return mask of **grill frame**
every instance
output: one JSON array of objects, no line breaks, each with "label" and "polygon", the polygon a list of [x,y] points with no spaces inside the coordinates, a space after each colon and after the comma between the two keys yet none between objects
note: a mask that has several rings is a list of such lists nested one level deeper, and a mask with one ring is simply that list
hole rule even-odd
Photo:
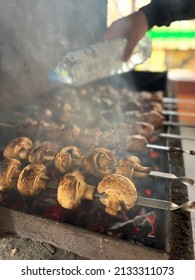
[{"label": "grill frame", "polygon": [[[167,214],[165,220],[165,215],[159,209],[159,215],[163,220],[164,228],[160,227],[160,232],[158,234],[159,241],[156,249],[152,249],[146,246],[134,244],[126,241],[96,233],[71,225],[58,222],[33,215],[26,214],[19,211],[0,206],[0,231],[6,233],[13,233],[24,238],[30,238],[35,241],[47,242],[57,247],[74,253],[89,259],[143,259],[193,259],[193,252],[192,229],[191,225],[190,214],[180,209]],[[177,204],[183,204],[188,198],[187,189],[179,182],[172,182],[170,185],[170,199]],[[183,158],[181,153],[176,155],[168,154],[169,166],[169,172],[173,173],[177,176],[184,176]],[[180,140],[167,139],[167,145],[182,147]],[[152,82],[152,89],[146,84],[142,85],[139,89],[154,90],[157,86]],[[179,134],[179,128],[169,128],[171,133]],[[127,74],[122,75],[127,84],[131,80]],[[116,82],[115,76],[110,79],[105,79],[102,83],[110,81]],[[171,97],[175,94],[168,88],[167,95]],[[153,75],[151,81],[157,82]],[[161,75],[160,78],[165,80],[164,76]],[[179,168],[178,162],[182,163]],[[139,84],[139,76],[137,81]],[[170,233],[168,237],[166,233]],[[181,225],[181,219],[182,221],[182,228]]]}]

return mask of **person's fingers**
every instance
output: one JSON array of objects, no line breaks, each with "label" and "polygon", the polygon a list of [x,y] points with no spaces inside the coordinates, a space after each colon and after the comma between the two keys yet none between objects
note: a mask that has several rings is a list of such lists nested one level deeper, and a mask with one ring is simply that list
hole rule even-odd
[{"label": "person's fingers", "polygon": [[128,61],[131,55],[136,44],[137,43],[132,40],[129,40],[126,45],[123,56],[123,61]]}]

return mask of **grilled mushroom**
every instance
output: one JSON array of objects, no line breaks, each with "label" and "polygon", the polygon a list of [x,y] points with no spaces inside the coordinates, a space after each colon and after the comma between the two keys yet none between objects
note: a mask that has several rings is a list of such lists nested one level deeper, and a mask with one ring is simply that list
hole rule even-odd
[{"label": "grilled mushroom", "polygon": [[80,147],[84,150],[87,150],[92,149],[98,146],[99,140],[100,134],[101,136],[101,130],[100,132],[99,128],[88,128],[90,129],[86,129],[82,130],[79,136],[79,143]]},{"label": "grilled mushroom", "polygon": [[125,150],[129,152],[136,151],[143,151],[146,147],[146,146],[148,143],[147,139],[146,138],[146,137],[139,135],[132,135],[134,136],[127,137],[125,141],[126,142],[125,146]]},{"label": "grilled mushroom", "polygon": [[105,148],[96,148],[92,150],[91,150],[88,155],[84,158],[83,163],[83,167],[85,172],[90,175],[94,176],[98,178],[101,178],[106,175],[113,173],[116,167],[116,160],[112,152],[109,150]]},{"label": "grilled mushroom", "polygon": [[40,164],[29,164],[23,169],[19,176],[17,184],[17,188],[21,195],[24,196],[35,196],[41,191],[46,189],[49,181],[50,179],[47,175],[47,169],[44,165]]},{"label": "grilled mushroom", "polygon": [[116,169],[116,173],[124,176],[131,179],[134,178],[145,178],[149,176],[149,171],[150,173],[151,169],[150,167],[145,167],[140,165],[141,162],[139,158],[135,156],[126,156],[119,161]]},{"label": "grilled mushroom", "polygon": [[57,149],[58,147],[55,143],[48,141],[46,141],[42,143],[37,145],[33,148],[29,154],[28,159],[29,163],[35,163],[44,164],[48,166],[53,162],[57,153]]},{"label": "grilled mushroom", "polygon": [[75,172],[68,173],[62,177],[61,181],[60,181],[57,192],[57,197],[59,204],[63,207],[67,209],[73,209],[78,207],[84,199],[91,200],[93,200],[93,196],[95,189],[95,187],[91,185],[88,185],[85,181],[84,175],[79,171],[75,171]]},{"label": "grilled mushroom", "polygon": [[11,189],[15,187],[17,183],[17,180],[21,171],[21,162],[15,159],[5,159],[0,162],[0,191],[3,191]]},{"label": "grilled mushroom", "polygon": [[81,167],[83,159],[83,156],[80,150],[80,149],[75,146],[68,146],[64,148],[56,155],[55,162],[55,166],[59,173],[64,174],[75,170],[79,170]]},{"label": "grilled mushroom", "polygon": [[14,158],[20,160],[25,160],[27,159],[29,154],[33,147],[33,145],[32,140],[27,137],[19,137],[14,139],[4,148],[3,155],[4,157],[8,159]]},{"label": "grilled mushroom", "polygon": [[143,113],[141,116],[141,120],[139,121],[145,121],[143,122],[149,123],[153,125],[155,129],[158,128],[162,127],[164,119],[163,115],[154,110],[151,111],[146,113]]},{"label": "grilled mushroom", "polygon": [[145,122],[136,122],[136,124],[134,125],[136,132],[136,134],[138,134],[143,136],[147,138],[151,136],[153,134],[154,130],[154,126],[152,124]]},{"label": "grilled mushroom", "polygon": [[126,208],[127,210],[131,208],[135,205],[137,198],[137,191],[132,181],[126,177],[116,174],[111,174],[109,175],[104,177],[98,185],[97,190],[101,195],[102,193],[102,197],[100,197],[100,202],[106,206],[104,211],[110,215],[116,215],[122,208]]}]

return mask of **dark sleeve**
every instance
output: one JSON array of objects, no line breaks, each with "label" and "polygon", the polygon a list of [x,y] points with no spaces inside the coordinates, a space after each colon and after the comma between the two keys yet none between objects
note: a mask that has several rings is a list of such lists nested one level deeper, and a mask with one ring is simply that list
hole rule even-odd
[{"label": "dark sleeve", "polygon": [[169,26],[171,22],[179,20],[182,20],[195,19],[195,0],[152,0],[151,3],[145,6],[140,9],[144,12],[148,20],[149,24],[149,28],[151,28],[156,25],[160,27],[161,26]]}]

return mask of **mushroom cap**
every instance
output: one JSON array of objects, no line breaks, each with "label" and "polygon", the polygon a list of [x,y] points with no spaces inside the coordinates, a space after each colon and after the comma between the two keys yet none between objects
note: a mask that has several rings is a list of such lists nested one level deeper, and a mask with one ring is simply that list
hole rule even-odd
[{"label": "mushroom cap", "polygon": [[141,162],[139,158],[135,156],[127,156],[122,158],[121,158],[118,163],[116,170],[116,173],[124,176],[131,179],[132,178],[143,178],[148,177],[148,175],[151,170],[151,168],[149,167],[145,167],[140,165]]},{"label": "mushroom cap", "polygon": [[[75,171],[73,172],[67,173],[67,174],[63,176],[59,184],[57,192],[57,199],[60,205],[65,208],[68,209],[73,209],[77,207],[81,204],[82,199],[84,199],[86,195],[86,192],[88,192],[88,186],[85,182],[85,178],[83,174],[79,171]],[[94,190],[95,190],[95,186],[91,191],[90,199],[92,199],[92,195]]]},{"label": "mushroom cap", "polygon": [[147,113],[142,114],[142,117],[143,121],[149,123],[153,125],[155,129],[162,127],[164,119],[164,116],[160,113],[159,113],[154,110],[151,111]]},{"label": "mushroom cap", "polygon": [[135,126],[136,130],[136,133],[139,135],[141,135],[147,138],[151,136],[153,134],[154,130],[154,126],[152,124],[145,122],[136,122]]},{"label": "mushroom cap", "polygon": [[127,156],[119,160],[116,170],[116,173],[120,175],[122,175],[126,177],[131,178],[133,177],[134,169],[137,164],[140,164],[140,160],[136,157],[135,158],[134,156],[135,160],[129,160],[129,157]]},{"label": "mushroom cap", "polygon": [[83,157],[82,153],[81,153],[80,149],[75,146],[68,146],[64,148],[56,155],[55,162],[55,166],[59,173],[64,174],[70,172],[75,170],[73,169],[80,169]]},{"label": "mushroom cap", "polygon": [[15,138],[7,144],[8,145],[4,148],[3,155],[4,157],[8,159],[13,158],[20,160],[25,160],[27,159],[29,154],[33,147],[33,144],[30,138],[26,137],[17,137],[19,138]]},{"label": "mushroom cap", "polygon": [[134,135],[130,137],[127,138],[129,139],[126,139],[125,150],[129,152],[134,151],[142,151],[147,147],[145,146],[149,143],[148,142],[146,138],[146,137],[139,135]]},{"label": "mushroom cap", "polygon": [[5,159],[0,162],[0,191],[3,191],[14,188],[16,186],[18,178],[22,168],[21,165],[20,161],[19,161],[15,159]]},{"label": "mushroom cap", "polygon": [[30,152],[28,158],[29,163],[36,163],[50,165],[54,160],[57,153],[57,146],[55,143],[48,141],[46,141],[42,143],[35,146]]},{"label": "mushroom cap", "polygon": [[105,148],[103,148],[99,147],[101,148],[96,148],[90,151],[88,155],[84,158],[83,163],[83,167],[86,173],[88,173],[88,174],[98,178],[101,178],[106,175],[113,173],[116,167],[116,160],[113,153],[109,150]]},{"label": "mushroom cap", "polygon": [[23,169],[19,176],[17,184],[17,188],[21,195],[26,196],[35,196],[41,191],[46,189],[48,184],[49,178],[48,176],[47,178],[47,169],[44,165],[40,164],[29,164]]},{"label": "mushroom cap", "polygon": [[106,194],[101,197],[100,200],[106,207],[105,210],[108,214],[112,215],[116,215],[119,210],[121,210],[121,205],[125,206],[126,210],[127,209],[133,208],[135,204],[137,199],[137,191],[135,186],[133,182],[129,179],[128,178],[118,174],[111,174],[109,175],[104,177],[98,185],[97,190],[100,193]]}]

